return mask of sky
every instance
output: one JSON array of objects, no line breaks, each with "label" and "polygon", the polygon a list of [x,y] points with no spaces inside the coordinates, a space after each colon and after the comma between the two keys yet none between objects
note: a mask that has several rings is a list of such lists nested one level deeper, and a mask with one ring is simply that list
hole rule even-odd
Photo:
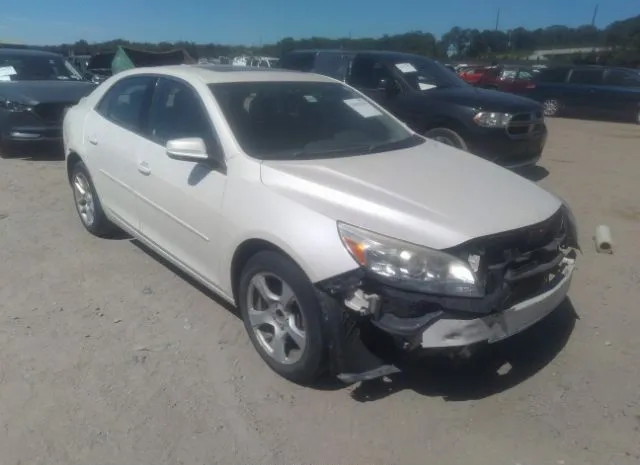
[{"label": "sky", "polygon": [[[186,40],[202,43],[258,45],[275,42],[285,37],[303,38],[312,36],[335,37],[378,37],[384,34],[395,34],[413,30],[422,30],[439,36],[454,26],[484,29],[494,29],[498,9],[500,9],[500,30],[518,27],[535,28],[558,24],[573,26],[590,23],[597,0],[382,0],[224,0],[40,0],[20,1],[0,0],[0,41],[40,45],[49,45],[74,42],[81,39],[97,42],[120,38],[132,41],[151,42]],[[640,14],[640,0],[601,0],[596,22],[597,27],[604,27],[611,22]]]}]

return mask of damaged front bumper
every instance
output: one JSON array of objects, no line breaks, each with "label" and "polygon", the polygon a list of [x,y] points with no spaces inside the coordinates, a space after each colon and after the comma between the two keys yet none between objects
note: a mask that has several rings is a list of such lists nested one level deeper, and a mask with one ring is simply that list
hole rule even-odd
[{"label": "damaged front bumper", "polygon": [[[398,353],[412,352],[418,349],[446,349],[459,350],[477,343],[494,343],[519,333],[542,319],[558,307],[567,295],[575,267],[577,243],[575,229],[560,219],[563,214],[561,210],[548,221],[528,228],[474,241],[484,243],[489,251],[485,271],[487,278],[487,292],[483,298],[448,297],[406,291],[383,283],[362,268],[317,284],[325,312],[324,319],[330,335],[330,352],[333,371],[343,381],[349,383],[375,378],[400,371],[394,363]],[[371,338],[362,337],[364,332],[370,333],[371,328],[390,343],[392,350],[380,351],[373,347]],[[538,236],[531,236],[533,230]]]}]

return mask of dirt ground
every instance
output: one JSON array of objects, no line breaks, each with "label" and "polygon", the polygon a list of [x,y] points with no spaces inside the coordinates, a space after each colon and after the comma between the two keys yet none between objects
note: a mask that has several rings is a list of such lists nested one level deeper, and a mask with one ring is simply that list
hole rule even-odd
[{"label": "dirt ground", "polygon": [[[253,349],[235,312],[128,240],[99,240],[86,233],[76,217],[62,162],[44,158],[0,159],[0,465],[109,464],[437,464],[441,465],[640,464],[640,130],[637,126],[568,120],[550,120],[550,139],[539,168],[528,175],[567,199],[576,213],[584,250],[568,301],[547,319],[530,330],[480,355],[471,369],[431,360],[387,381],[346,387],[330,383],[320,389],[301,388],[272,374]],[[595,254],[592,238],[597,224],[610,225],[616,246],[614,255]]]}]

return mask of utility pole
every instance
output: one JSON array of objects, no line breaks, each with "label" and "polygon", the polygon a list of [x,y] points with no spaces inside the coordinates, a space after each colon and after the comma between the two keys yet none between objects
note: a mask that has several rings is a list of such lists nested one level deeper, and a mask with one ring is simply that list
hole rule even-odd
[{"label": "utility pole", "polygon": [[593,14],[592,19],[591,25],[594,27],[595,27],[595,22],[597,14],[599,9],[599,5],[597,4],[596,3]]},{"label": "utility pole", "polygon": [[495,29],[497,32],[499,28],[500,14],[500,8],[498,8],[496,19]]}]

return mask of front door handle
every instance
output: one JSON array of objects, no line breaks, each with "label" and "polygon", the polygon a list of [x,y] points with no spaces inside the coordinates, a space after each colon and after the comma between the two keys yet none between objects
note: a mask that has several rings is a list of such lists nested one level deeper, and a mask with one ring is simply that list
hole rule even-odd
[{"label": "front door handle", "polygon": [[98,145],[98,141],[96,136],[95,135],[88,137],[88,142],[93,145]]},{"label": "front door handle", "polygon": [[151,174],[151,170],[147,163],[143,161],[138,164],[138,171],[144,175],[147,175]]}]

